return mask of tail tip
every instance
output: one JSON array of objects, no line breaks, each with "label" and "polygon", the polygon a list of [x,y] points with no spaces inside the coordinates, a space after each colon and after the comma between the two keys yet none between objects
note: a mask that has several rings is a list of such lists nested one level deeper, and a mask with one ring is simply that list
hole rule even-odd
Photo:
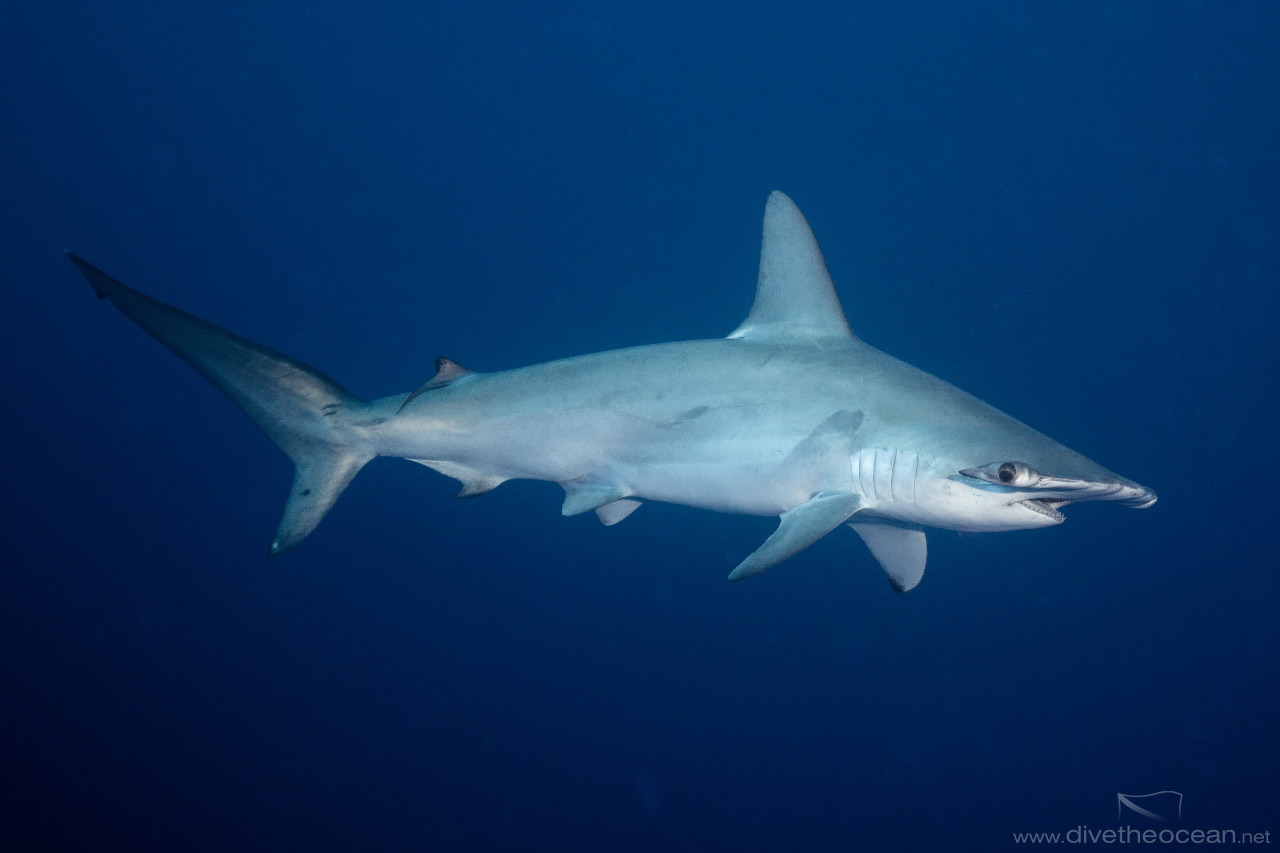
[{"label": "tail tip", "polygon": [[65,255],[91,285],[99,299],[108,298],[128,289],[121,283],[67,249],[63,249]]}]

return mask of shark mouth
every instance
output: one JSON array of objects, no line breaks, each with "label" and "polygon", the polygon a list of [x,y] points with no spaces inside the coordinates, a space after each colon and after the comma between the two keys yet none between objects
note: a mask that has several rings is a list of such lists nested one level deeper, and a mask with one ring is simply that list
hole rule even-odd
[{"label": "shark mouth", "polygon": [[1050,499],[1029,499],[1016,502],[1016,503],[1051,519],[1056,523],[1060,523],[1066,519],[1065,515],[1058,509],[1070,501]]},{"label": "shark mouth", "polygon": [[1080,487],[1079,497],[1067,499],[1060,496],[1020,500],[1015,503],[1051,519],[1058,524],[1066,518],[1059,508],[1077,501],[1108,501],[1139,509],[1149,507],[1158,499],[1152,490],[1133,484],[1101,483]]}]

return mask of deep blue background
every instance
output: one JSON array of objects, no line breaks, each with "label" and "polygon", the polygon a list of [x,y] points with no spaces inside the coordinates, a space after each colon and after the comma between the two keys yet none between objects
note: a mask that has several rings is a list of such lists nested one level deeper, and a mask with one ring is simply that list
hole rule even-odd
[{"label": "deep blue background", "polygon": [[[1183,791],[1185,826],[1276,831],[1280,647],[1275,549],[1276,289],[1280,273],[1280,7],[1272,3],[593,4],[177,3],[29,3],[7,10],[0,36],[0,361],[5,455],[0,590],[0,833],[9,849],[669,849],[1005,849],[1013,831],[1116,827],[1115,792]],[[1057,529],[973,537],[935,532],[924,584],[897,597],[854,534],[841,530],[761,578],[730,586],[724,575],[775,523],[650,504],[618,528],[560,515],[558,486],[512,482],[480,500],[451,502],[455,482],[397,460],[369,465],[311,539],[283,558],[264,558],[291,476],[289,464],[231,404],[92,294],[58,251],[66,245],[133,285],[318,366],[364,397],[415,388],[440,353],[484,371],[606,348],[727,334],[750,307],[763,200],[774,187],[792,194],[816,229],[855,331],[871,343],[957,384],[1161,494],[1151,511],[1084,505]]]}]

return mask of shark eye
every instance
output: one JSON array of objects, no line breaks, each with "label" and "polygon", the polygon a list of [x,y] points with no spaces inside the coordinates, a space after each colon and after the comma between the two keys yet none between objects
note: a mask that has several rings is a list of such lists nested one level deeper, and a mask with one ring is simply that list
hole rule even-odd
[{"label": "shark eye", "polygon": [[1022,489],[1035,487],[1043,479],[1039,472],[1026,463],[1013,461],[995,462],[975,468],[962,469],[960,473],[965,476],[1003,486]]}]

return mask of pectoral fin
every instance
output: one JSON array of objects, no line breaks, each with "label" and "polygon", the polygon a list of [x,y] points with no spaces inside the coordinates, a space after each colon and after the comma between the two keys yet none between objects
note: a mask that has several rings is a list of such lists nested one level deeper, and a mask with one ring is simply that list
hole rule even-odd
[{"label": "pectoral fin", "polygon": [[737,580],[760,573],[805,548],[844,522],[862,506],[858,495],[842,492],[821,492],[806,502],[791,509],[781,515],[779,527],[760,548],[738,565],[728,576],[729,580]]},{"label": "pectoral fin", "polygon": [[883,569],[893,589],[900,593],[908,591],[915,587],[921,580],[926,566],[927,542],[924,531],[916,526],[877,521],[857,521],[848,523],[860,536]]}]

